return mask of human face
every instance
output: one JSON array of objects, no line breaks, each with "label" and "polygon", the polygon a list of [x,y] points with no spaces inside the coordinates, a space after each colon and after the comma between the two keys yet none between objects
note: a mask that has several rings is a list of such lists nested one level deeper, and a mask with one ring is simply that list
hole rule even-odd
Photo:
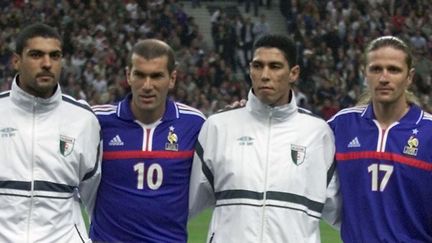
[{"label": "human face", "polygon": [[169,90],[174,87],[176,78],[176,71],[169,73],[167,66],[168,61],[168,57],[166,56],[157,57],[149,60],[142,57],[134,53],[131,58],[131,68],[126,70],[127,74],[128,83],[131,87],[132,95],[131,109],[137,119],[145,123],[150,123],[154,122],[162,117],[165,110],[165,104]]},{"label": "human face", "polygon": [[411,83],[414,73],[414,69],[408,70],[408,66],[406,60],[406,54],[402,51],[394,48],[390,46],[386,46],[370,52],[367,55],[367,62],[365,74],[372,98],[372,102],[375,104],[406,104],[405,91]]},{"label": "human face", "polygon": [[287,60],[283,54],[279,49],[275,48],[260,47],[255,50],[253,59],[250,65],[250,75],[252,82],[253,91],[258,98],[262,102],[270,106],[278,106],[286,104],[289,102],[289,95],[292,83],[293,83],[297,80],[299,73],[299,66],[297,65],[291,68]]},{"label": "human face", "polygon": [[35,37],[28,40],[27,41],[22,53],[15,53],[13,57],[13,64],[16,70],[18,70],[19,76],[19,82],[18,84],[24,91],[37,97],[45,98],[49,98],[54,92],[59,80],[61,71],[61,61],[62,57],[61,44],[60,40],[53,38]]}]

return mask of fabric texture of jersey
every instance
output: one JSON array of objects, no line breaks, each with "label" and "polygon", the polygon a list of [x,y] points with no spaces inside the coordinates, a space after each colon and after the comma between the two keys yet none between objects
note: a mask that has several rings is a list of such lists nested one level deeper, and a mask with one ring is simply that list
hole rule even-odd
[{"label": "fabric texture of jersey", "polygon": [[337,224],[339,203],[338,182],[334,164],[334,138],[331,130],[325,121],[311,115],[308,111],[298,108],[293,97],[288,105],[272,108],[260,102],[251,91],[245,107],[219,113],[211,116],[204,124],[199,137],[193,164],[190,189],[190,215],[194,216],[205,208],[211,206],[215,206],[208,233],[207,242],[218,243],[263,243],[299,243],[320,243],[319,221],[322,216],[332,224]]},{"label": "fabric texture of jersey", "polygon": [[59,85],[53,96],[47,99],[37,98],[23,91],[17,84],[17,78],[14,79],[11,90],[0,94],[0,161],[1,165],[0,176],[0,242],[72,242],[90,242],[81,214],[80,199],[87,205],[89,211],[92,211],[97,188],[100,178],[100,127],[98,121],[89,106],[78,102],[71,97],[62,94]]},{"label": "fabric texture of jersey", "polygon": [[161,120],[149,125],[143,124],[135,119],[130,108],[131,95],[129,95],[117,105],[109,105],[95,106],[94,108],[102,127],[104,152],[102,166],[102,177],[90,232],[91,238],[98,241],[119,242],[186,242],[187,238],[186,226],[188,213],[188,188],[194,148],[198,134],[205,119],[202,113],[195,109],[185,105],[168,100],[166,104],[166,110]]},{"label": "fabric texture of jersey", "polygon": [[341,234],[343,242],[404,242],[408,243],[421,242],[432,242],[432,190],[428,187],[432,186],[432,135],[432,116],[424,112],[416,105],[412,105],[406,115],[386,129],[381,128],[375,118],[372,105],[345,109],[341,111],[328,121],[335,134],[337,167],[339,173],[343,200],[343,214],[341,229]]}]

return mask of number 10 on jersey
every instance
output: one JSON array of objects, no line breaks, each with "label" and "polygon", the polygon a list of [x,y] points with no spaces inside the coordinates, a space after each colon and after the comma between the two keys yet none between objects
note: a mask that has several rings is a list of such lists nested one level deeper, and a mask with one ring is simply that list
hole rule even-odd
[{"label": "number 10 on jersey", "polygon": [[152,164],[146,168],[144,162],[140,162],[136,164],[133,166],[134,170],[137,174],[137,189],[142,190],[145,186],[145,181],[147,186],[150,190],[155,190],[159,189],[162,183],[163,179],[163,172],[162,168],[158,163],[154,163]]}]

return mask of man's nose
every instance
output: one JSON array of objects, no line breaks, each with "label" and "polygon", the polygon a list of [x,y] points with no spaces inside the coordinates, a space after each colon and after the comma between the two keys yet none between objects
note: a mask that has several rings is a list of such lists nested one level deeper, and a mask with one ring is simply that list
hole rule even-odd
[{"label": "man's nose", "polygon": [[262,72],[261,75],[261,80],[265,81],[269,80],[269,73],[270,71],[268,67],[264,67]]},{"label": "man's nose", "polygon": [[44,55],[42,59],[42,67],[47,68],[47,69],[51,68],[52,64],[52,61],[50,56],[48,55]]},{"label": "man's nose", "polygon": [[141,86],[145,89],[150,89],[152,87],[151,82],[151,77],[147,76],[148,77],[145,77],[143,81],[143,86]]}]

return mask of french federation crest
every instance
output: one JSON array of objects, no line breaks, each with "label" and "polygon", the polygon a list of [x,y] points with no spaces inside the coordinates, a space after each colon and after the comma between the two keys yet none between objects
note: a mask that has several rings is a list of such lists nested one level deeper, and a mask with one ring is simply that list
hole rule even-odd
[{"label": "french federation crest", "polygon": [[306,152],[306,147],[298,145],[291,144],[291,156],[292,160],[295,165],[299,165],[303,163],[305,158]]},{"label": "french federation crest", "polygon": [[404,147],[403,153],[409,155],[414,156],[418,155],[417,154],[418,149],[419,141],[414,135],[411,135],[407,142],[407,146]]},{"label": "french federation crest", "polygon": [[167,137],[168,143],[165,144],[165,150],[174,151],[178,151],[178,138],[176,134],[174,133],[174,129],[176,129],[172,126],[170,126],[168,135]]},{"label": "french federation crest", "polygon": [[75,139],[67,136],[61,135],[60,136],[60,144],[59,142],[60,149],[60,153],[65,157],[71,154],[74,148],[74,145]]}]

